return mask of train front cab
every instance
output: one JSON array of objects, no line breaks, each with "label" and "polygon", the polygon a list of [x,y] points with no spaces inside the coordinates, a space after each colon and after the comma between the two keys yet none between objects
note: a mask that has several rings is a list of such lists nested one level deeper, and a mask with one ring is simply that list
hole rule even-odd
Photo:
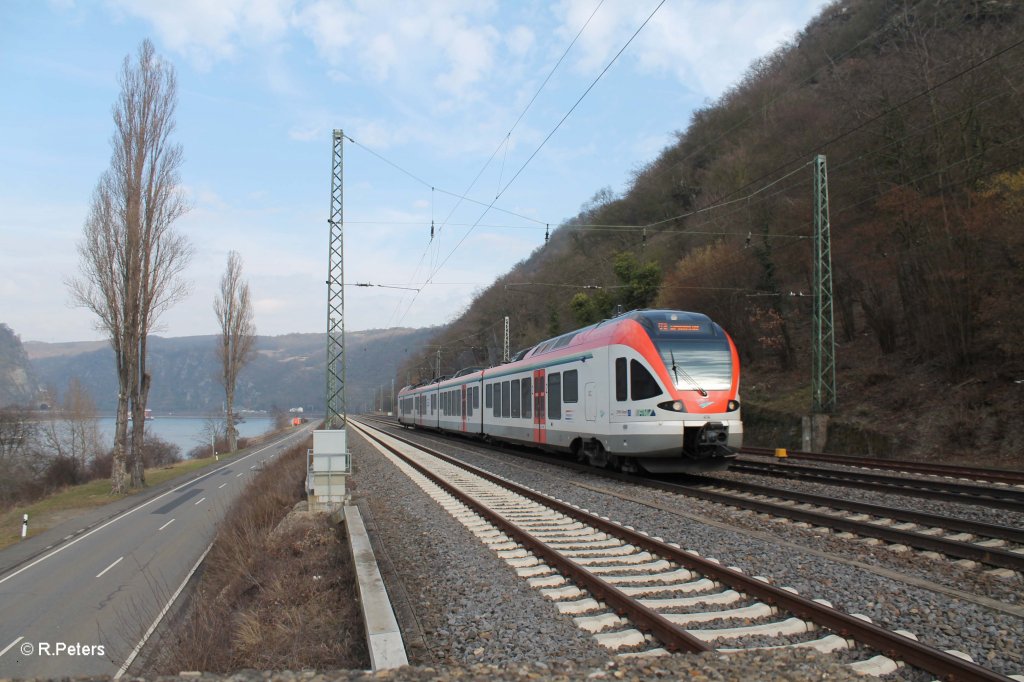
[{"label": "train front cab", "polygon": [[608,350],[609,421],[605,449],[621,461],[634,461],[651,473],[694,472],[723,468],[742,444],[743,429],[738,400],[739,363],[735,348],[725,331],[704,315],[674,311],[641,311],[629,314],[632,322],[624,320]]}]

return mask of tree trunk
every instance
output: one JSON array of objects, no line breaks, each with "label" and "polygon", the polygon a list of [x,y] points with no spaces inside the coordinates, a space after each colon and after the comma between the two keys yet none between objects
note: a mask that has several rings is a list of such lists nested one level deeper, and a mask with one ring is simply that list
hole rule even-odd
[{"label": "tree trunk", "polygon": [[111,469],[111,494],[118,495],[126,492],[128,484],[128,477],[126,463],[126,456],[128,409],[128,400],[126,394],[122,390],[119,394],[116,418],[115,433]]},{"label": "tree trunk", "polygon": [[143,373],[141,387],[134,390],[133,407],[132,455],[130,471],[132,488],[137,488],[145,486],[145,477],[144,470],[145,464],[143,455],[145,442],[145,407],[149,389],[150,377],[148,373]]},{"label": "tree trunk", "polygon": [[233,452],[237,450],[237,431],[235,427],[235,422],[233,412],[233,401],[234,387],[232,382],[229,389],[226,386],[226,432],[228,443],[228,451]]}]

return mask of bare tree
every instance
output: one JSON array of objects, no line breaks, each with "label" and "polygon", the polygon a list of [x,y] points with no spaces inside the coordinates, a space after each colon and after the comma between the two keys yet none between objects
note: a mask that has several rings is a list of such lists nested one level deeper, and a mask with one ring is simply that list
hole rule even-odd
[{"label": "bare tree", "polygon": [[217,352],[221,365],[221,382],[224,387],[226,396],[226,433],[230,452],[237,450],[237,434],[233,410],[235,390],[238,374],[251,358],[255,340],[255,330],[249,285],[242,278],[242,259],[236,251],[229,251],[226,270],[221,279],[220,291],[214,302],[214,310],[220,325],[220,334]]},{"label": "bare tree", "polygon": [[58,407],[56,403],[56,391],[49,391],[55,403],[48,419],[40,424],[41,438],[44,446],[54,457],[67,459],[75,463],[76,476],[84,476],[90,462],[102,449],[95,403],[88,391],[77,377],[72,377],[69,381],[63,398]]},{"label": "bare tree", "polygon": [[[176,80],[173,67],[158,58],[150,41],[146,40],[139,47],[137,64],[126,56],[120,77],[121,92],[112,112],[115,124],[110,167],[99,179],[80,245],[80,276],[68,282],[74,301],[98,315],[97,327],[109,336],[114,353],[119,389],[111,480],[114,493],[144,485],[143,447],[145,410],[151,378],[145,367],[147,339],[161,313],[188,293],[188,285],[181,277],[193,250],[186,238],[173,230],[171,225],[189,209],[178,185],[182,148],[169,140],[175,126]],[[127,427],[129,408],[134,421],[129,445]]]}]

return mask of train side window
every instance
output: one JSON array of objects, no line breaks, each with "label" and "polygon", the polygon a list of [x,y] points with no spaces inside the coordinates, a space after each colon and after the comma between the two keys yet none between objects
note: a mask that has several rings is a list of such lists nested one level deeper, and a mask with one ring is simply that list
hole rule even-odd
[{"label": "train side window", "polygon": [[488,383],[485,387],[485,409],[492,408],[492,397],[493,385]]},{"label": "train side window", "polygon": [[661,395],[662,391],[656,380],[642,364],[635,360],[630,360],[630,391],[632,400],[642,400],[652,398]]},{"label": "train side window", "polygon": [[578,403],[578,370],[570,370],[563,372],[562,387],[562,398],[565,403]]},{"label": "train side window", "polygon": [[520,379],[515,379],[511,381],[510,398],[511,396],[510,416],[513,418],[519,418],[520,416],[521,396],[520,391]]},{"label": "train side window", "polygon": [[473,405],[474,409],[479,409],[480,405],[479,402],[479,386],[472,386],[472,395]]},{"label": "train side window", "polygon": [[501,416],[504,418],[510,418],[510,381],[504,381],[501,385],[502,405]]},{"label": "train side window", "polygon": [[615,396],[617,401],[627,401],[627,365],[626,358],[617,358],[615,361]]},{"label": "train side window", "polygon": [[521,416],[528,419],[532,418],[532,402],[533,398],[532,391],[532,382],[531,378],[523,378],[521,385]]},{"label": "train side window", "polygon": [[493,416],[497,418],[501,418],[501,393],[500,382],[495,382],[493,394],[494,394],[493,401]]},{"label": "train side window", "polygon": [[549,373],[547,376],[547,415],[549,419],[556,420],[561,419],[561,375],[558,373]]}]

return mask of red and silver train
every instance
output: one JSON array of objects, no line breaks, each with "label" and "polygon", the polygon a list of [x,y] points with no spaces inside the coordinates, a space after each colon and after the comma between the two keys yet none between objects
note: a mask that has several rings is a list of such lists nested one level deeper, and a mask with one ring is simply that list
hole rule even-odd
[{"label": "red and silver train", "polygon": [[722,467],[742,444],[743,429],[739,401],[739,358],[733,341],[721,327],[703,314],[668,310],[638,310],[544,341],[519,353],[508,363],[485,369],[474,368],[400,390],[398,407],[399,421],[406,426],[436,429],[532,446],[550,451],[570,453],[595,465],[655,473],[703,471]]}]

